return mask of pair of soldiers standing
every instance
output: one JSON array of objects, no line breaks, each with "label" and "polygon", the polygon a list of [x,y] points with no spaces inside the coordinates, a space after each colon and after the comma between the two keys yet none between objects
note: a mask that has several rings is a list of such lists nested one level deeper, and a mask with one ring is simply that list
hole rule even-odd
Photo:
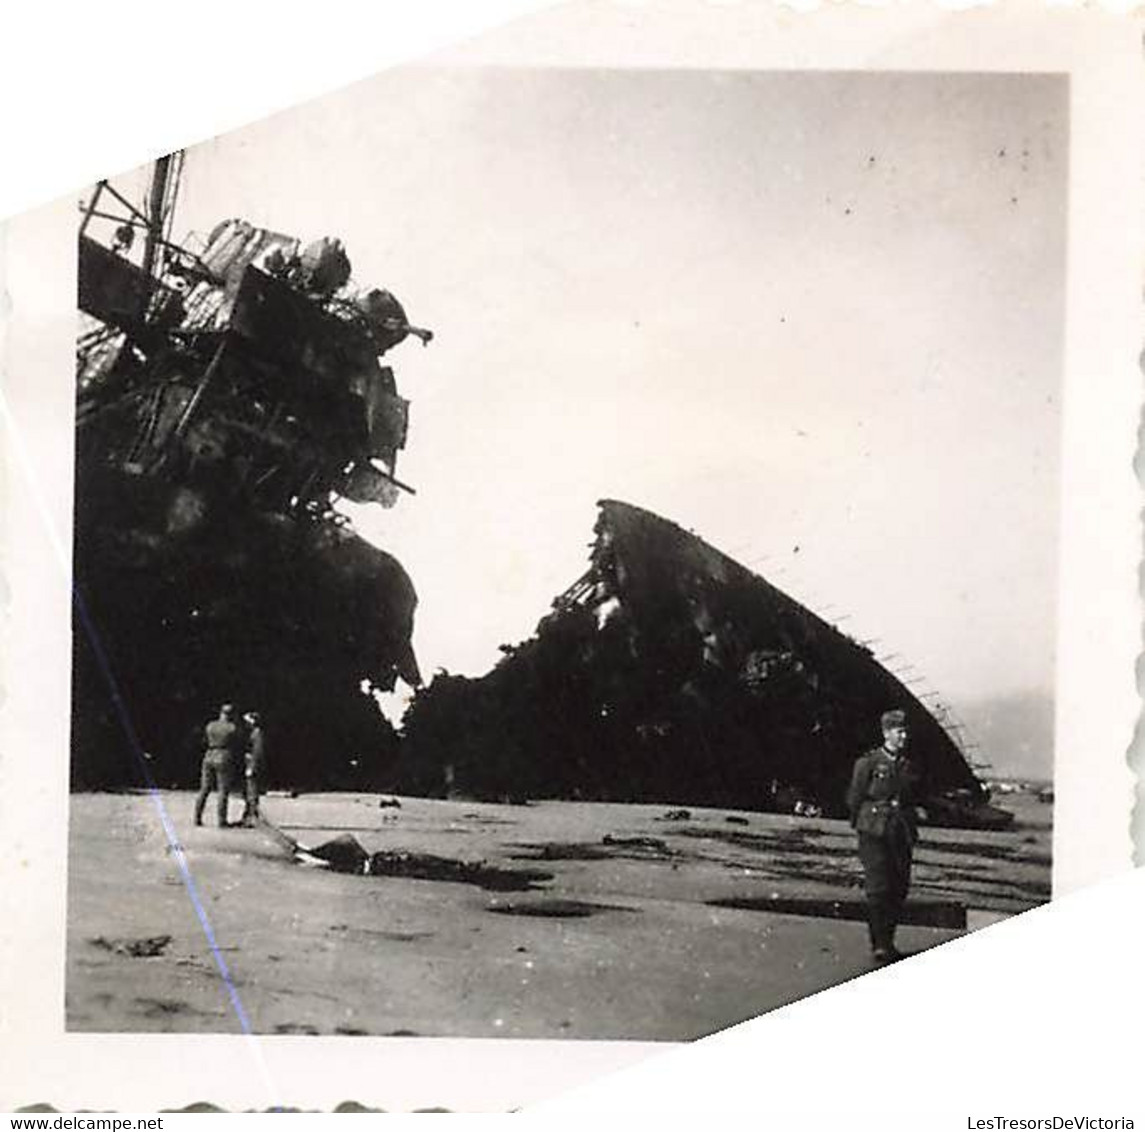
[{"label": "pair of soldiers standing", "polygon": [[201,766],[200,789],[195,803],[194,824],[201,827],[204,807],[211,792],[217,790],[217,815],[220,828],[228,826],[227,809],[230,794],[237,792],[242,783],[245,805],[241,825],[253,825],[259,816],[259,801],[265,769],[265,742],[259,713],[251,711],[242,716],[242,723],[236,722],[234,704],[221,705],[218,717],[207,723],[204,730],[206,749]]}]

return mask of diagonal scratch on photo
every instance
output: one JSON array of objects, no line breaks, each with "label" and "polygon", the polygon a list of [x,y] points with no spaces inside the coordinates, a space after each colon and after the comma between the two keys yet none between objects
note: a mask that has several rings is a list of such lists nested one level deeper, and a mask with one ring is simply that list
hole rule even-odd
[{"label": "diagonal scratch on photo", "polygon": [[455,65],[401,68],[86,189],[79,204],[72,728],[66,1006],[69,1030],[689,1041],[936,946],[1050,899],[1055,603],[1068,140],[1068,80],[1056,75],[522,69]]}]

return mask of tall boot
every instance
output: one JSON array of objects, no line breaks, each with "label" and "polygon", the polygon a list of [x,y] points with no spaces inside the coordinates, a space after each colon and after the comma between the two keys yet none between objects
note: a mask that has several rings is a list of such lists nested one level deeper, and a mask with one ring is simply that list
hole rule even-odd
[{"label": "tall boot", "polygon": [[883,898],[870,902],[868,914],[873,956],[877,962],[888,962],[897,957],[893,944],[894,922],[888,901]]},{"label": "tall boot", "polygon": [[895,944],[895,936],[898,924],[902,911],[902,899],[896,896],[889,901],[887,906],[886,933],[887,945],[892,958],[898,959],[900,955]]}]

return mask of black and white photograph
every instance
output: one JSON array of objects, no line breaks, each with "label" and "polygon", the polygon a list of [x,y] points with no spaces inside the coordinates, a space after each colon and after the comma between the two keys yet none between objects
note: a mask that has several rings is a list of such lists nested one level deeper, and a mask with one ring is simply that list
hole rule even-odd
[{"label": "black and white photograph", "polygon": [[184,1113],[494,1112],[568,1116],[787,1117],[801,1128],[1034,1127],[1131,1127],[1139,1102],[1134,983],[1145,920],[1145,741],[1140,697],[1142,220],[1140,17],[1006,1],[970,9],[653,0],[428,0],[422,5],[235,6],[70,11],[46,0],[7,19],[0,128],[0,620],[0,1111],[183,1118]]},{"label": "black and white photograph", "polygon": [[1051,74],[747,71],[427,65],[404,67],[89,186],[79,200],[72,700],[68,830],[66,1028],[87,1032],[691,1041],[911,956],[1050,900],[1069,108],[1068,78]]}]

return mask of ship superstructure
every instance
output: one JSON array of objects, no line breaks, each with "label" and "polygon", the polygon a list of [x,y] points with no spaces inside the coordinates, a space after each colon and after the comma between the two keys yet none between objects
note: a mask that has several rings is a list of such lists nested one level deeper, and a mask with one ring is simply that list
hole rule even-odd
[{"label": "ship superstructure", "polygon": [[[206,237],[175,242],[170,235],[183,158],[176,154],[157,163],[144,200],[137,204],[105,181],[85,201],[79,239],[75,571],[83,625],[77,621],[75,771],[79,781],[133,780],[141,752],[172,780],[184,780],[195,765],[185,737],[221,697],[257,706],[291,738],[280,770],[305,759],[305,779],[317,781],[372,764],[393,735],[362,689],[389,689],[399,677],[414,687],[421,681],[410,642],[416,594],[397,560],[360,540],[336,509],[339,499],[390,507],[413,489],[397,476],[397,462],[408,433],[409,406],[383,356],[411,335],[429,343],[433,334],[412,324],[392,293],[353,284],[349,257],[339,240],[326,237],[307,242],[236,219],[223,220]],[[94,238],[97,225],[111,238]]]}]

